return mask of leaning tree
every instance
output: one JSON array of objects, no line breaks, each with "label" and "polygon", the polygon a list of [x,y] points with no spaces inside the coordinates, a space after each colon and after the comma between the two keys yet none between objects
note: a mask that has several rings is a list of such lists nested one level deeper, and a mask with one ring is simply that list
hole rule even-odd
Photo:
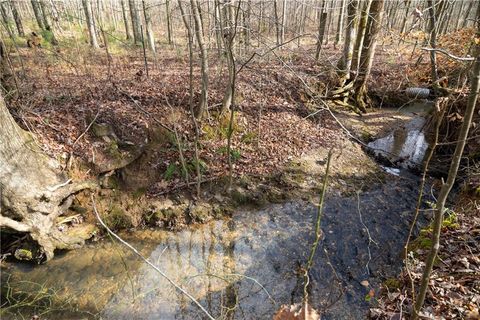
[{"label": "leaning tree", "polygon": [[0,94],[0,212],[0,229],[12,229],[17,232],[28,233],[34,241],[38,243],[42,255],[48,260],[52,258],[55,249],[73,249],[83,244],[85,238],[63,232],[56,226],[56,219],[67,211],[72,201],[72,196],[77,192],[86,188],[90,188],[94,186],[92,182],[73,183],[61,171],[57,162],[43,153],[31,133],[24,130],[17,124],[7,108],[4,98]]}]

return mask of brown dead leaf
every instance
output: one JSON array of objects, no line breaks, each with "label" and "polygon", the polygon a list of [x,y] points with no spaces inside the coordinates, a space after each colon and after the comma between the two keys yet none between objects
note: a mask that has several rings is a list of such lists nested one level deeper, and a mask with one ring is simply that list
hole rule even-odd
[{"label": "brown dead leaf", "polygon": [[278,312],[274,315],[273,320],[320,320],[320,316],[318,312],[306,303],[303,306],[300,302],[296,304],[290,306],[284,305],[280,308]]}]

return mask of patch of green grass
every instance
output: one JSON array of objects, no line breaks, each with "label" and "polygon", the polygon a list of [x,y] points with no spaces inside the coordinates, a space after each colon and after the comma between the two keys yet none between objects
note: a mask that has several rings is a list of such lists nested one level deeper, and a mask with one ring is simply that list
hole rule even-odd
[{"label": "patch of green grass", "polygon": [[177,171],[177,167],[174,163],[170,163],[167,168],[165,172],[164,173],[164,179],[168,181],[172,179],[174,175]]},{"label": "patch of green grass", "polygon": [[249,131],[242,135],[241,140],[242,143],[250,144],[254,142],[257,138],[257,133],[254,131]]},{"label": "patch of green grass", "polygon": [[[197,160],[195,159],[191,159],[193,160],[188,161],[186,165],[188,172],[196,172]],[[200,170],[201,173],[205,173],[208,169],[208,165],[202,159],[198,159],[198,163]]]},{"label": "patch of green grass", "polygon": [[[241,157],[241,151],[236,149],[230,149],[230,154],[234,162],[239,160]],[[227,148],[226,146],[222,146],[216,151],[219,153],[223,155],[226,155],[227,153]]]},{"label": "patch of green grass", "polygon": [[452,229],[456,229],[459,227],[457,215],[453,210],[447,209],[447,210],[445,213],[445,217],[443,221],[442,226],[443,228]]},{"label": "patch of green grass", "polygon": [[42,37],[42,41],[41,43],[42,47],[49,47],[52,43],[55,38],[53,32],[46,30],[42,30],[40,33]]}]

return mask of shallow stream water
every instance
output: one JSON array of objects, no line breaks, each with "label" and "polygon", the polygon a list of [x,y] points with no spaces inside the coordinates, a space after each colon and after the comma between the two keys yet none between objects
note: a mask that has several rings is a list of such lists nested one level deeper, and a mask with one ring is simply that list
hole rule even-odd
[{"label": "shallow stream water", "polygon": [[[376,157],[380,157],[386,160],[391,164],[407,169],[421,169],[422,164],[429,145],[427,141],[425,133],[426,119],[422,116],[418,116],[413,118],[402,126],[391,132],[386,136],[373,141],[368,144]],[[402,110],[403,113],[412,113],[424,115],[428,113],[433,108],[433,104],[428,102],[417,102],[406,106]]]},{"label": "shallow stream water", "polygon": [[[301,302],[303,295],[301,270],[311,250],[317,207],[313,204],[301,200],[278,205],[271,205],[261,210],[236,212],[231,219],[215,221],[178,232],[146,230],[120,234],[146,257],[197,299],[216,319],[271,319],[281,305]],[[310,276],[310,302],[322,315],[322,319],[360,319],[366,317],[369,307],[375,304],[375,298],[367,302],[365,298],[372,288],[376,295],[382,281],[398,274],[402,264],[402,250],[413,214],[419,187],[418,177],[398,169],[384,181],[366,191],[349,196],[327,196],[321,227],[324,235],[317,250]],[[12,264],[2,268],[2,303],[14,293],[9,288],[44,297],[34,305],[47,304],[49,313],[41,315],[41,319],[202,319],[206,315],[184,295],[180,294],[169,282],[119,243],[107,239],[73,251],[60,253],[46,265]],[[419,135],[412,136],[407,132],[402,144],[387,137],[381,143],[392,147],[388,152],[408,149],[412,159],[420,159]],[[3,313],[2,319],[29,318],[40,311],[29,304]]]},{"label": "shallow stream water", "polygon": [[[280,205],[273,205],[257,212],[239,212],[230,219],[215,221],[180,232],[156,231],[140,231],[122,236],[140,250],[152,262],[199,300],[214,317],[230,319],[271,319],[276,310],[282,305],[301,301],[303,290],[298,272],[307,259],[313,239],[313,226],[317,211],[314,205],[304,202],[293,202]],[[311,304],[323,313],[323,319],[357,319],[365,316],[369,306],[364,298],[371,288],[378,290],[381,281],[397,273],[401,265],[401,253],[414,207],[418,186],[415,178],[407,175],[398,177],[392,176],[389,181],[357,196],[327,198],[322,225],[324,239],[319,246],[311,276]],[[108,319],[199,319],[204,317],[198,308],[176,290],[155,271],[117,243],[103,241],[77,250],[58,255],[46,265],[34,266],[19,263],[2,272],[2,285],[6,285],[8,276],[12,286],[36,289],[29,283],[18,284],[19,279],[42,284],[62,302],[70,299],[71,303],[66,303],[63,310],[53,311],[44,317],[51,319],[103,318]],[[33,314],[32,310],[25,308],[19,311],[27,318]],[[366,279],[371,286],[365,287],[360,283]]]}]

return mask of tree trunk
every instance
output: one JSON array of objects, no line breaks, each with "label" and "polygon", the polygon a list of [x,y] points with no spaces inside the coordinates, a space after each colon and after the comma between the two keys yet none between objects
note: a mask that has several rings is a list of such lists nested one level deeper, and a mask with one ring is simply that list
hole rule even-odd
[{"label": "tree trunk", "polygon": [[285,40],[285,30],[287,21],[286,18],[286,14],[287,0],[283,0],[282,9],[282,16],[281,33],[281,37],[280,35],[281,42],[282,44]]},{"label": "tree trunk", "polygon": [[0,95],[0,152],[0,184],[1,190],[0,197],[1,203],[0,228],[7,228],[24,233],[29,233],[33,240],[37,241],[47,260],[53,257],[54,249],[73,249],[83,244],[84,239],[66,234],[58,230],[55,223],[56,218],[63,214],[71,203],[71,195],[87,187],[91,187],[91,184],[69,184],[69,180],[61,173],[56,162],[44,155],[36,144],[31,134],[21,129],[16,123],[7,108],[3,96]]},{"label": "tree trunk", "polygon": [[325,32],[325,28],[327,20],[327,12],[325,12],[325,1],[326,0],[322,1],[319,26],[318,32],[318,36],[316,48],[315,60],[318,61],[320,56],[321,48],[323,43]]},{"label": "tree trunk", "polygon": [[167,28],[167,32],[168,44],[173,44],[173,34],[171,22],[170,4],[170,0],[166,0],[166,4],[165,2],[166,8],[166,16]]},{"label": "tree trunk", "polygon": [[146,31],[150,49],[155,55],[156,52],[155,42],[150,15],[147,9],[147,7],[145,1],[146,0],[142,0],[142,4],[144,16],[146,27]]},{"label": "tree trunk", "polygon": [[406,25],[408,18],[410,9],[411,1],[412,0],[408,0],[405,2],[406,8],[405,14],[403,18],[401,27],[400,32],[402,35],[405,31]]},{"label": "tree trunk", "polygon": [[13,73],[8,60],[6,49],[4,45],[4,42],[0,40],[0,93],[4,93],[6,96],[11,95],[16,96],[18,90],[16,90],[17,85],[14,73]]},{"label": "tree trunk", "polygon": [[248,53],[251,47],[250,45],[251,41],[251,25],[252,27],[251,20],[251,0],[248,0],[247,4],[247,8],[245,12],[244,13],[244,23],[245,47],[245,53]]},{"label": "tree trunk", "polygon": [[[326,33],[324,37],[325,37],[325,45],[329,45],[328,44],[330,40],[330,32],[331,26],[333,19],[334,14],[330,14],[326,15],[328,16],[326,23]],[[324,4],[326,12],[333,12],[333,8],[335,4],[336,1],[334,0],[323,0],[327,3]]]},{"label": "tree trunk", "polygon": [[[189,101],[190,113],[192,121],[194,125],[195,131],[195,141],[194,145],[195,157],[195,164],[197,176],[197,182],[196,186],[197,192],[197,196],[200,200],[201,196],[201,173],[199,157],[199,151],[198,144],[200,136],[200,130],[198,122],[195,116],[193,98],[193,35],[191,25],[187,20],[185,12],[182,4],[182,0],[178,0],[179,7],[183,21],[187,31],[188,42],[189,56]],[[217,5],[217,3],[214,4]]]},{"label": "tree trunk", "polygon": [[202,116],[207,107],[208,103],[208,61],[207,50],[206,50],[202,33],[203,28],[202,23],[198,9],[198,0],[190,0],[194,19],[195,27],[195,33],[200,50],[201,67],[202,83],[201,97],[199,106],[196,111],[196,115],[197,119],[201,119]]},{"label": "tree trunk", "polygon": [[99,48],[95,30],[94,23],[91,6],[90,0],[82,0],[82,3],[85,15],[90,38],[90,45],[94,48]]},{"label": "tree trunk", "polygon": [[43,23],[45,27],[46,30],[51,31],[52,29],[49,19],[48,8],[46,7],[45,0],[39,0],[40,7],[42,14]]},{"label": "tree trunk", "polygon": [[18,3],[14,0],[10,0],[10,4],[12,12],[17,29],[19,36],[24,37],[25,37],[25,34],[22,22],[20,13],[18,7]]},{"label": "tree trunk", "polygon": [[132,38],[132,36],[131,36],[128,23],[127,12],[124,0],[122,0],[121,3],[122,10],[122,14],[124,22],[125,29],[126,35],[126,39],[128,40]]},{"label": "tree trunk", "polygon": [[345,0],[341,0],[340,5],[341,5],[338,19],[336,36],[335,43],[335,45],[339,44],[342,40],[343,30],[344,10],[345,4]]},{"label": "tree trunk", "polygon": [[369,15],[363,46],[360,58],[360,62],[358,71],[354,86],[355,90],[355,99],[356,105],[361,112],[366,112],[366,107],[367,103],[365,102],[367,91],[367,85],[366,87],[367,80],[370,74],[378,36],[381,26],[383,11],[384,0],[374,0],[370,6]]},{"label": "tree trunk", "polygon": [[234,16],[232,12],[233,8],[232,4],[227,6],[223,9],[229,13],[225,13],[225,25],[229,27],[227,28],[228,32],[223,34],[224,42],[224,46],[226,51],[228,74],[228,82],[227,86],[222,103],[221,114],[230,109],[234,98],[232,89],[235,78],[235,63],[233,53],[234,40],[235,30],[234,31],[235,25],[233,20]]},{"label": "tree trunk", "polygon": [[338,63],[339,75],[341,79],[340,86],[342,86],[349,77],[352,63],[355,36],[356,20],[358,4],[358,0],[349,0],[347,11],[347,25],[345,37],[345,40],[342,57]]},{"label": "tree trunk", "polygon": [[50,17],[49,10],[46,3],[45,4],[45,0],[41,0],[40,3],[40,7],[42,14],[43,23],[45,27],[45,30],[49,32],[49,40],[52,45],[58,45],[58,41],[56,39],[53,28],[52,24],[50,22]]},{"label": "tree trunk", "polygon": [[38,27],[42,30],[45,30],[45,26],[43,22],[42,12],[41,11],[39,3],[37,0],[31,0],[31,2],[34,13]]},{"label": "tree trunk", "polygon": [[368,15],[372,1],[373,0],[365,0],[363,5],[360,19],[358,27],[358,30],[355,41],[353,54],[352,61],[351,71],[357,72],[359,67],[360,58],[362,50],[364,40],[367,27]]},{"label": "tree trunk", "polygon": [[458,12],[456,16],[456,21],[454,31],[460,30],[459,29],[459,28],[461,20],[461,16],[464,8],[465,2],[466,1],[462,1],[461,0],[460,5]]},{"label": "tree trunk", "polygon": [[276,42],[277,46],[280,45],[281,41],[281,35],[279,18],[278,11],[278,6],[277,1],[279,0],[274,0],[273,2],[274,8],[275,30],[276,28]]},{"label": "tree trunk", "polygon": [[470,21],[469,22],[469,17],[473,7],[473,4],[476,2],[472,0],[471,0],[465,14],[462,26],[462,28],[466,28],[468,25]]},{"label": "tree trunk", "polygon": [[217,0],[215,0],[214,3],[215,26],[216,40],[216,45],[217,49],[218,57],[221,61],[223,57],[222,49],[223,45],[222,46],[223,40],[222,36],[223,32],[223,25],[221,17],[220,6],[220,2]]},{"label": "tree trunk", "polygon": [[3,23],[0,23],[0,25],[3,25],[7,31],[7,32],[13,41],[14,38],[14,32],[10,26],[11,24],[11,20],[8,9],[8,3],[6,2],[0,2],[0,12],[2,17]]},{"label": "tree trunk", "polygon": [[136,44],[141,44],[142,40],[142,37],[140,27],[140,20],[138,10],[137,11],[135,0],[128,0],[130,12],[132,22],[133,36],[135,45]]},{"label": "tree trunk", "polygon": [[[435,11],[436,0],[427,0],[427,4],[429,8],[429,31],[430,35],[429,40],[429,44],[431,48],[436,48],[437,28],[436,19],[437,15]],[[438,78],[438,75],[436,59],[436,53],[433,49],[430,53],[431,71],[431,75],[432,83],[435,84]]]},{"label": "tree trunk", "polygon": [[[452,157],[447,180],[442,186],[437,200],[433,224],[432,237],[432,244],[422,276],[421,285],[416,301],[412,318],[418,319],[420,311],[423,305],[435,259],[436,259],[440,245],[440,237],[446,201],[456,179],[462,156],[465,147],[476,106],[477,101],[479,97],[480,85],[480,44],[475,44],[475,61],[473,67],[473,74],[468,102],[462,124],[457,141],[456,148]],[[480,10],[477,10],[477,37],[480,37]]]}]

